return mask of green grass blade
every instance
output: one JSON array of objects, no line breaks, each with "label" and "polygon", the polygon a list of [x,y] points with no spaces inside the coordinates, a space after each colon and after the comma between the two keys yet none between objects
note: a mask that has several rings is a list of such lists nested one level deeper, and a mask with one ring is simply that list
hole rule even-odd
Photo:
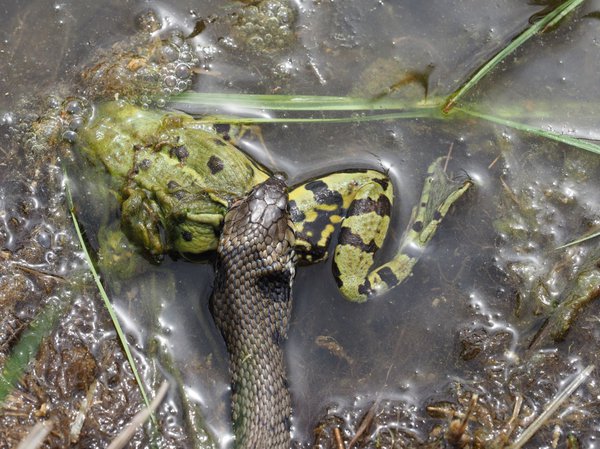
[{"label": "green grass blade", "polygon": [[554,27],[567,15],[583,2],[584,0],[574,1],[566,5],[564,9],[563,9],[546,25],[542,31],[543,32]]},{"label": "green grass blade", "polygon": [[[300,111],[316,110],[323,111],[364,111],[372,107],[374,103],[368,99],[345,97],[272,95],[235,94],[220,94],[186,93],[177,97],[173,105],[186,109],[186,105],[206,105],[221,106],[225,104],[234,104],[239,107],[271,110]],[[349,123],[418,118],[428,118],[441,119],[446,117],[439,111],[439,104],[434,101],[418,104],[390,99],[385,102],[378,100],[377,104],[384,105],[387,110],[399,109],[399,111],[382,114],[373,114],[359,113],[344,117],[236,117],[216,116],[205,118],[198,118],[198,122],[236,124],[301,123]],[[456,108],[462,113],[482,119],[514,128],[518,130],[554,140],[592,152],[600,154],[600,146],[591,142],[549,131],[505,118],[485,114],[465,108]],[[570,2],[570,9],[562,10],[566,14],[579,3]]]},{"label": "green grass blade", "polygon": [[369,98],[303,95],[276,95],[242,94],[185,92],[172,98],[170,103],[171,107],[187,111],[199,106],[238,108],[248,109],[298,111],[339,111],[406,110],[428,109],[441,103],[441,99],[430,99],[425,102],[408,102],[404,100],[385,97],[375,99]]},{"label": "green grass blade", "polygon": [[[133,374],[145,404],[149,409],[150,403],[136,366],[135,361],[130,351],[128,342],[119,322],[118,318],[98,275],[86,246],[78,221],[76,217],[71,192],[67,181],[66,189],[68,205],[74,227],[87,263],[103,301],[112,321],[118,337],[120,341]],[[154,413],[151,417],[155,426],[157,423]],[[65,178],[68,179],[65,172]]]},{"label": "green grass blade", "polygon": [[595,238],[600,237],[600,231],[599,231],[592,234],[588,235],[567,243],[556,248],[558,251],[558,249],[562,249],[582,243]]},{"label": "green grass blade", "polygon": [[560,142],[562,143],[589,151],[593,153],[600,154],[600,145],[584,140],[549,131],[536,127],[502,118],[481,113],[465,108],[457,108],[455,109],[467,115],[476,117],[488,121],[506,126],[528,133]]},{"label": "green grass blade", "polygon": [[305,117],[296,117],[292,118],[280,117],[239,117],[235,116],[201,117],[196,119],[198,123],[223,124],[237,124],[241,125],[256,124],[284,123],[288,124],[299,123],[317,124],[326,123],[352,123],[401,119],[424,118],[443,118],[438,107],[430,107],[430,108],[414,111],[408,111],[384,114],[362,115],[352,115],[344,117],[325,117],[321,118]]},{"label": "green grass blade", "polygon": [[539,32],[544,30],[554,25],[565,16],[581,4],[585,0],[568,0],[558,6],[540,20],[525,30],[490,60],[486,63],[460,88],[448,97],[442,109],[443,113],[447,113],[455,106],[456,102],[470,90],[497,65],[524,43]]}]

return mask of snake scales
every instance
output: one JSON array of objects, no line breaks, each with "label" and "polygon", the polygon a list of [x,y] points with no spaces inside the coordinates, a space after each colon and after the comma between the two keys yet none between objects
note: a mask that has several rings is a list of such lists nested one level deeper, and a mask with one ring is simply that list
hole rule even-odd
[{"label": "snake scales", "polygon": [[235,202],[228,211],[217,251],[216,274],[211,303],[213,317],[225,340],[229,355],[232,391],[232,415],[236,449],[289,449],[291,444],[290,429],[291,402],[287,386],[282,344],[286,338],[291,308],[291,286],[295,273],[294,231],[289,217],[287,187],[282,179],[273,177],[255,187],[247,196]]}]

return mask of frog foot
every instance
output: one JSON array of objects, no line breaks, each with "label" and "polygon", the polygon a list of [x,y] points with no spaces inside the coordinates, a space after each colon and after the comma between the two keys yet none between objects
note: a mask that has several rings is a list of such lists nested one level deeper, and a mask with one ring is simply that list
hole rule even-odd
[{"label": "frog foot", "polygon": [[401,239],[398,253],[391,261],[377,268],[369,274],[367,281],[368,296],[376,296],[389,290],[402,282],[411,274],[412,270],[450,208],[474,183],[468,176],[456,179],[450,178],[445,171],[445,157],[440,157],[428,168],[428,173],[418,205],[414,207],[406,230]]}]

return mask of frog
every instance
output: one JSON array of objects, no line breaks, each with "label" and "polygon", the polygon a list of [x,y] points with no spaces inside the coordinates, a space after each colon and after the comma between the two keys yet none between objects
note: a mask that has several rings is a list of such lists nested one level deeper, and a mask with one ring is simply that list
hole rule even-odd
[{"label": "frog", "polygon": [[[109,101],[96,106],[91,120],[78,134],[77,148],[90,162],[109,173],[112,187],[120,203],[121,228],[132,242],[145,250],[149,257],[158,262],[167,253],[204,256],[216,250],[224,218],[232,202],[273,176],[272,172],[242,151],[227,133],[220,132],[184,112],[144,108],[122,101]],[[419,203],[414,207],[406,230],[394,255],[386,262],[377,264],[375,258],[388,233],[394,201],[394,187],[388,173],[374,169],[349,169],[326,174],[289,187],[289,211],[296,235],[295,249],[298,265],[319,263],[328,259],[332,237],[337,234],[337,241],[333,249],[333,274],[340,293],[351,302],[362,302],[391,290],[410,276],[414,266],[450,208],[473,184],[470,178],[450,179],[444,171],[444,158],[438,158],[429,166]]]}]

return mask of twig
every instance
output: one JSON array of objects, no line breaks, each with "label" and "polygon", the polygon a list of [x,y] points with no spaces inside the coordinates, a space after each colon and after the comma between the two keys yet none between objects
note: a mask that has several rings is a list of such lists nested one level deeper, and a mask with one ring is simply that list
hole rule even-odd
[{"label": "twig", "polygon": [[505,447],[508,440],[514,431],[517,424],[518,417],[523,403],[523,399],[522,395],[518,394],[515,399],[515,403],[513,409],[511,417],[507,423],[503,427],[497,438],[495,440],[496,445],[493,447]]},{"label": "twig", "polygon": [[344,445],[339,427],[336,427],[333,429],[336,446],[336,449],[346,449]]},{"label": "twig", "polygon": [[70,432],[70,442],[73,444],[77,443],[79,440],[81,430],[88,412],[92,404],[93,398],[95,394],[97,387],[97,380],[94,380],[88,389],[87,395],[83,400],[81,404],[78,412],[73,421],[71,425]]},{"label": "twig", "polygon": [[18,263],[12,264],[18,269],[30,274],[37,276],[50,277],[65,283],[66,279],[63,276],[53,273],[41,270]]},{"label": "twig", "polygon": [[477,404],[479,395],[477,393],[473,393],[470,399],[468,407],[463,417],[458,419],[453,419],[449,427],[446,437],[450,444],[454,446],[464,447],[461,444],[470,419],[474,411]]},{"label": "twig", "polygon": [[126,446],[137,430],[154,412],[165,396],[169,387],[169,382],[164,381],[157,392],[155,398],[151,401],[150,406],[137,413],[118,436],[111,442],[107,449],[121,449]]},{"label": "twig", "polygon": [[523,403],[523,397],[519,393],[516,397],[512,415],[508,422],[506,426],[508,432],[507,437],[511,435],[514,430],[517,420],[519,414]]},{"label": "twig", "polygon": [[487,168],[488,170],[492,168],[497,162],[500,159],[501,155],[500,153],[488,166]]},{"label": "twig", "polygon": [[446,173],[447,167],[453,150],[454,142],[451,142],[446,158],[445,163],[443,168],[443,172]]},{"label": "twig", "polygon": [[16,449],[36,449],[40,447],[44,441],[46,437],[52,429],[53,425],[53,421],[43,421],[35,424],[26,437],[19,444]]},{"label": "twig", "polygon": [[371,424],[375,415],[375,413],[379,403],[377,400],[371,407],[367,413],[362,420],[361,423],[354,436],[351,440],[348,445],[348,449],[351,449],[361,436],[367,431]]},{"label": "twig", "polygon": [[521,208],[521,204],[519,200],[515,194],[502,177],[499,177],[500,181],[503,187],[509,196],[518,207]]}]

